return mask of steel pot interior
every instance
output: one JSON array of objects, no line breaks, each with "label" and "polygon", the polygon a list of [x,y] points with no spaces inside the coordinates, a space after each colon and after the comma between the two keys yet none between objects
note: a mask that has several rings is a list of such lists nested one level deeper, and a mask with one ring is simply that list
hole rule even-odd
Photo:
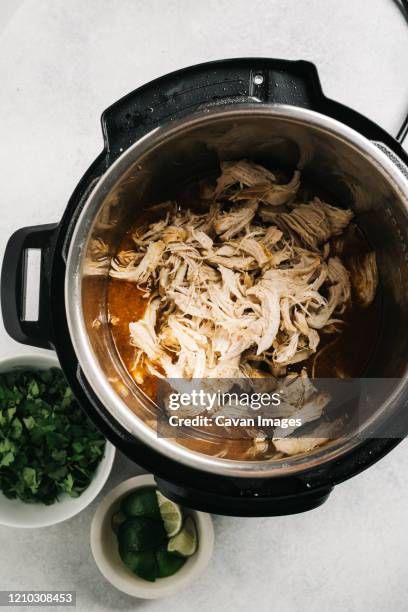
[{"label": "steel pot interior", "polygon": [[[81,367],[96,394],[105,406],[128,431],[162,453],[193,467],[217,473],[238,476],[264,476],[284,475],[305,470],[340,456],[358,444],[358,436],[335,441],[304,456],[265,462],[247,462],[226,460],[191,451],[168,439],[158,438],[154,430],[155,406],[141,391],[127,373],[113,344],[107,317],[106,300],[108,265],[102,261],[96,277],[86,275],[86,262],[91,256],[91,241],[100,238],[109,246],[109,252],[114,254],[123,233],[140,217],[142,210],[178,195],[182,187],[201,177],[218,176],[220,160],[249,158],[272,168],[279,167],[290,170],[299,167],[306,176],[330,190],[337,205],[352,208],[358,215],[358,223],[376,252],[383,294],[383,329],[365,376],[403,379],[406,375],[408,348],[408,250],[407,237],[408,215],[408,182],[401,172],[379,148],[346,126],[320,114],[300,108],[272,105],[241,105],[215,109],[209,112],[194,115],[155,130],[129,148],[99,181],[87,201],[75,228],[68,256],[66,282],[66,307],[71,337]],[[382,398],[360,426],[371,425],[396,409],[406,387],[402,379],[387,398]]]}]

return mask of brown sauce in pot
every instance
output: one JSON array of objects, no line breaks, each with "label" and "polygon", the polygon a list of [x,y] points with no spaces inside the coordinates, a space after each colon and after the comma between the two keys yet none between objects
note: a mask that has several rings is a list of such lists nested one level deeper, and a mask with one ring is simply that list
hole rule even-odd
[{"label": "brown sauce in pot", "polygon": [[[123,363],[130,374],[133,378],[132,372],[136,354],[136,349],[130,344],[129,324],[141,318],[145,310],[146,304],[146,300],[143,296],[143,292],[130,282],[116,279],[110,279],[108,283],[107,299],[108,305],[108,315],[111,317],[117,317],[117,322],[111,326],[111,332],[118,353]],[[139,386],[154,402],[156,397],[156,378],[147,372],[144,372],[143,383],[139,383]]]}]

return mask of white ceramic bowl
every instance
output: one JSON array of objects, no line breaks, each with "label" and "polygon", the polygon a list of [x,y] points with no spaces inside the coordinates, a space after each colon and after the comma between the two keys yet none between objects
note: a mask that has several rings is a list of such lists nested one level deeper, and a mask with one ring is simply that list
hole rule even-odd
[{"label": "white ceramic bowl", "polygon": [[[11,500],[6,498],[0,490],[0,524],[13,527],[26,528],[33,528],[49,526],[67,520],[80,512],[90,504],[102,489],[111,471],[115,455],[115,447],[107,441],[104,455],[88,488],[77,498],[72,498],[66,494],[61,495],[60,500],[51,505],[25,503],[17,499]],[[36,370],[47,369],[51,367],[60,367],[57,359],[53,353],[49,356],[37,355],[24,355],[0,361],[0,372],[2,373],[18,369]]]},{"label": "white ceramic bowl", "polygon": [[152,475],[141,475],[129,479],[123,482],[110,492],[103,500],[96,511],[91,527],[91,548],[97,566],[106,579],[119,590],[133,597],[148,599],[167,597],[185,588],[200,576],[209,562],[213,551],[214,535],[211,515],[193,510],[186,511],[194,520],[197,529],[198,539],[198,548],[195,554],[189,557],[181,569],[173,575],[165,578],[160,578],[153,582],[149,582],[135,575],[124,565],[119,556],[117,538],[111,527],[112,516],[119,510],[121,499],[130,492],[142,487],[157,486]]}]

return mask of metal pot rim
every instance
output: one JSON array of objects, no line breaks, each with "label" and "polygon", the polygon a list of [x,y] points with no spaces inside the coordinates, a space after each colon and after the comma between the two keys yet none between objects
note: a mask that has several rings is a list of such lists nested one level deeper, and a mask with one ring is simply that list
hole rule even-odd
[{"label": "metal pot rim", "polygon": [[[159,445],[156,433],[131,411],[109,383],[93,355],[85,327],[82,311],[80,268],[85,245],[96,214],[107,194],[115,185],[126,170],[146,153],[185,129],[228,118],[239,118],[246,115],[275,117],[294,123],[305,123],[346,143],[369,159],[393,187],[405,204],[408,212],[408,180],[388,156],[373,143],[351,128],[336,120],[312,110],[287,105],[240,103],[228,105],[215,106],[205,112],[197,112],[154,129],[130,146],[108,169],[101,177],[88,197],[74,228],[67,256],[65,283],[65,307],[70,335],[80,367],[96,395],[106,408],[127,431],[160,453],[193,468],[206,472],[233,477],[282,477],[300,473],[323,465],[351,451],[361,443],[361,438],[350,439],[346,444],[340,442],[329,449],[324,447],[312,455],[275,462],[246,462],[216,458],[191,451],[180,445],[172,443],[169,439],[161,438]],[[383,407],[383,414],[398,401],[404,385],[402,382]]]}]

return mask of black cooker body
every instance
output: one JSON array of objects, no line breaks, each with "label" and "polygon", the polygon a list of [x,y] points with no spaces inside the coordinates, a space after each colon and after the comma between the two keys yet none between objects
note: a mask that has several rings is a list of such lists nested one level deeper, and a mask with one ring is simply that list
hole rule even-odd
[{"label": "black cooker body", "polygon": [[[256,105],[267,103],[286,104],[311,109],[341,121],[371,140],[383,143],[408,166],[408,157],[396,140],[371,121],[352,110],[324,96],[315,66],[309,62],[256,58],[246,58],[212,62],[191,67],[166,75],[130,93],[108,108],[101,116],[105,148],[85,173],[73,193],[60,223],[26,228],[17,231],[10,239],[4,256],[1,283],[1,300],[4,323],[7,331],[18,342],[56,351],[64,372],[81,406],[109,440],[133,461],[154,474],[159,487],[168,497],[188,507],[215,513],[240,516],[270,516],[303,512],[318,506],[326,500],[334,486],[368,467],[392,449],[401,440],[383,439],[365,440],[353,451],[341,458],[295,476],[280,478],[232,478],[199,471],[175,462],[142,443],[122,428],[99,401],[81,370],[70,339],[65,310],[64,287],[66,257],[75,223],[92,188],[116,159],[136,141],[156,127],[191,113],[221,105],[247,102]],[[25,259],[28,248],[42,251],[39,314],[37,321],[25,321],[23,317],[25,294]]]}]

